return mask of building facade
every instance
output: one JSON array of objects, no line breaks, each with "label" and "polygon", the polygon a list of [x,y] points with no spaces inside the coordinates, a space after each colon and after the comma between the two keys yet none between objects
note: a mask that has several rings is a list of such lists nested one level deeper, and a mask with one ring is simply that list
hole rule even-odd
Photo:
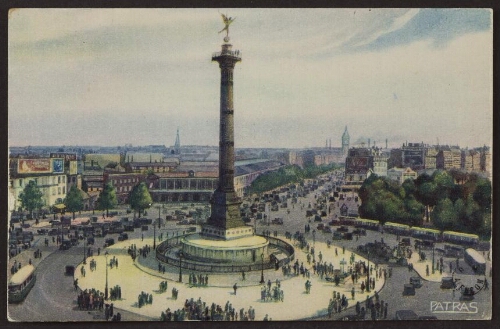
[{"label": "building facade", "polygon": [[410,179],[415,180],[418,176],[417,172],[413,171],[411,168],[407,167],[408,168],[392,168],[387,171],[387,176],[388,178],[397,182],[401,185],[405,180]]}]

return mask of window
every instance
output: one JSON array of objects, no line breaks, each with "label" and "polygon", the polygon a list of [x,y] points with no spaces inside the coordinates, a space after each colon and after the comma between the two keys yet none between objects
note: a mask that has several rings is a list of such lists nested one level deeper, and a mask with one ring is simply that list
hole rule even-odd
[{"label": "window", "polygon": [[66,181],[66,176],[63,176],[63,183],[67,182]]},{"label": "window", "polygon": [[56,189],[54,188],[52,188],[52,195],[56,195]]},{"label": "window", "polygon": [[61,187],[58,187],[58,195],[62,194],[61,193]]},{"label": "window", "polygon": [[23,180],[21,179],[19,179],[19,186],[22,187],[23,185]]},{"label": "window", "polygon": [[58,176],[58,183],[61,183],[61,176]]},{"label": "window", "polygon": [[62,189],[62,193],[65,194],[66,192],[65,193],[65,188],[63,185]]}]

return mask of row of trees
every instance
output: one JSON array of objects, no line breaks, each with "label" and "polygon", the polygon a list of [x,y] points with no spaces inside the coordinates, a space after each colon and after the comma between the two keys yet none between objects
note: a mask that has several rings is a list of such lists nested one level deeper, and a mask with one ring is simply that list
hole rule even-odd
[{"label": "row of trees", "polygon": [[487,179],[474,174],[462,175],[459,181],[455,176],[457,172],[435,171],[432,175],[422,174],[415,180],[408,179],[401,186],[388,178],[372,175],[365,181],[360,189],[359,194],[362,201],[359,212],[362,217],[380,220],[382,222],[389,221],[418,226],[423,224],[425,209],[432,209],[431,218],[434,226],[441,230],[452,230],[478,234],[486,237],[491,235],[491,182]]},{"label": "row of trees", "polygon": [[[32,215],[34,210],[41,209],[44,204],[42,199],[43,194],[34,181],[30,181],[20,194],[19,199],[23,209],[25,209]],[[130,207],[140,215],[142,211],[150,207],[153,202],[148,189],[145,183],[140,183],[134,187],[129,196],[129,200]],[[113,209],[118,203],[115,189],[111,183],[107,183],[100,193],[96,203],[96,209],[106,211],[106,215],[109,216],[109,209]],[[68,192],[63,202],[67,211],[73,213],[73,220],[75,217],[75,213],[84,209],[84,192],[73,185]]]},{"label": "row of trees", "polygon": [[280,186],[296,183],[301,183],[305,179],[315,178],[319,175],[336,169],[340,169],[342,167],[334,163],[329,165],[315,166],[316,165],[307,166],[303,169],[296,165],[285,166],[275,171],[260,175],[252,183],[249,190],[250,193],[261,193],[272,190]]}]

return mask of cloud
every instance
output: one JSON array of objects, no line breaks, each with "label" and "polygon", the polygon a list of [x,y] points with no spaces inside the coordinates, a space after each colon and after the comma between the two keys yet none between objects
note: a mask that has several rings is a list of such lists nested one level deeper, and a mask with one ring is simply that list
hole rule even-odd
[{"label": "cloud", "polygon": [[[238,17],[230,31],[231,41],[243,54],[243,62],[236,64],[234,92],[237,146],[273,146],[282,147],[323,146],[325,138],[339,139],[346,124],[353,140],[361,135],[376,140],[401,136],[433,143],[437,134],[442,139],[470,145],[487,143],[491,135],[492,107],[492,37],[489,10],[466,10],[450,11],[394,9],[367,10],[363,9],[320,10],[268,9],[231,9],[229,15]],[[220,49],[222,24],[217,9],[189,10],[127,10],[23,10],[10,15],[9,28],[9,141],[15,144],[52,144],[56,141],[77,144],[161,143],[163,136],[175,136],[176,126],[181,127],[183,144],[217,143],[220,74],[217,63],[211,63],[211,53]]]}]

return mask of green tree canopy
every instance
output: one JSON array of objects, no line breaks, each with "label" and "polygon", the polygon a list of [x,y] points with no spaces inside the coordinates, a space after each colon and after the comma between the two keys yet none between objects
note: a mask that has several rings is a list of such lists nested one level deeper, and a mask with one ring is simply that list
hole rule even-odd
[{"label": "green tree canopy", "polygon": [[150,207],[153,202],[152,198],[146,185],[144,182],[142,182],[134,187],[130,194],[129,201],[131,208],[138,212],[140,218],[141,211]]},{"label": "green tree canopy", "polygon": [[83,209],[83,197],[82,193],[84,193],[74,185],[73,185],[69,191],[67,195],[64,203],[65,205],[67,210],[73,213],[73,219],[75,219],[75,212],[80,211]]},{"label": "green tree canopy", "polygon": [[19,200],[21,203],[23,208],[29,211],[31,215],[33,215],[33,211],[41,208],[44,204],[42,198],[43,194],[37,185],[35,181],[30,181],[25,187],[19,196]]},{"label": "green tree canopy", "polygon": [[114,208],[117,204],[116,190],[115,189],[111,183],[107,183],[104,187],[102,191],[101,191],[97,200],[97,209],[102,210],[106,210],[106,216],[110,215],[109,214],[109,209],[110,209]]}]

